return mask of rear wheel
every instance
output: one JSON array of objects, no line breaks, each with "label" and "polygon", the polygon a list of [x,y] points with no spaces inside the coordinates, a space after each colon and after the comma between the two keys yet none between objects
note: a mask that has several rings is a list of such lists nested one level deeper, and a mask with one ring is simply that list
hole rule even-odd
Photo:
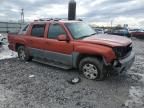
[{"label": "rear wheel", "polygon": [[32,60],[32,58],[29,54],[27,50],[26,50],[24,46],[19,46],[18,49],[18,56],[21,61],[28,61]]},{"label": "rear wheel", "polygon": [[104,67],[102,62],[96,58],[92,57],[87,57],[85,58],[80,61],[79,68],[80,72],[88,79],[93,80],[104,80],[106,78],[107,74],[106,69]]}]

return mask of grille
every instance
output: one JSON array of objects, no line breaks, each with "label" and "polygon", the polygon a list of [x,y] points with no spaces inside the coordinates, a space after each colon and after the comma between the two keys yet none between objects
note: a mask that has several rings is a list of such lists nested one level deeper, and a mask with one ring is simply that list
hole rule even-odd
[{"label": "grille", "polygon": [[127,45],[129,46],[119,47],[115,47],[114,49],[115,53],[118,58],[123,58],[129,54],[132,50],[132,44]]}]

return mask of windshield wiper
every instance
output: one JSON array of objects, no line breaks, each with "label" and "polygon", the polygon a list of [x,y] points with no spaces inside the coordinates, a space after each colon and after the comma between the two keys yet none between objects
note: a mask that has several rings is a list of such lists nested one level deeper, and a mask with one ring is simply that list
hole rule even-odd
[{"label": "windshield wiper", "polygon": [[98,33],[94,33],[92,34],[83,36],[78,38],[79,39],[81,39],[92,36],[93,35],[97,34]]},{"label": "windshield wiper", "polygon": [[94,34],[90,34],[93,35],[98,34],[96,33],[92,33]]},{"label": "windshield wiper", "polygon": [[86,35],[86,36],[79,37],[78,39],[82,39],[88,37],[90,37],[90,35]]}]

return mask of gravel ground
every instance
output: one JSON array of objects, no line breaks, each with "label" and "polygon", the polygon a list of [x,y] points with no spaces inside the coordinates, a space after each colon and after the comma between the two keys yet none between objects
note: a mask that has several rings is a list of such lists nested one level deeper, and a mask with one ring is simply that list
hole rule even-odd
[{"label": "gravel ground", "polygon": [[133,39],[136,53],[136,59],[133,67],[129,70],[127,74],[115,77],[110,77],[103,81],[94,81],[88,80],[80,76],[81,78],[81,82],[77,84],[73,85],[68,83],[67,80],[73,77],[79,76],[76,70],[64,70],[34,62],[22,62],[17,59],[19,58],[3,60],[0,60],[0,108],[144,108],[144,76],[144,42],[137,39]]}]

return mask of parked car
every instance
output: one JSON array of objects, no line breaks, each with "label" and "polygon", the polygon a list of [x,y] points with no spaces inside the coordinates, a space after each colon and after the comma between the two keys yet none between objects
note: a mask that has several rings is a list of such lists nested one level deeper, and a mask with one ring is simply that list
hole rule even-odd
[{"label": "parked car", "polygon": [[17,52],[20,59],[20,60],[25,61],[29,61],[33,59],[36,61],[50,65],[66,69],[76,68],[77,69],[87,78],[93,80],[104,80],[107,76],[108,73],[112,74],[121,73],[129,69],[133,63],[134,61],[135,55],[132,49],[132,41],[129,39],[124,37],[116,36],[105,34],[99,34],[97,35],[95,31],[87,24],[81,21],[53,20],[35,21],[31,23],[21,31],[24,31],[18,34],[19,35],[10,34],[8,35],[9,47],[12,50]]},{"label": "parked car", "polygon": [[136,31],[131,33],[132,38],[133,37],[135,37],[139,38],[144,39],[144,30],[140,29]]},{"label": "parked car", "polygon": [[104,29],[104,33],[108,33],[109,31],[109,29]]},{"label": "parked car", "polygon": [[131,35],[128,30],[129,29],[114,29],[111,31],[107,33],[109,34],[116,35],[128,37],[131,37]]},{"label": "parked car", "polygon": [[0,42],[7,43],[8,42],[6,36],[2,34],[0,34]]},{"label": "parked car", "polygon": [[2,50],[3,44],[0,40],[0,53]]},{"label": "parked car", "polygon": [[94,30],[95,30],[97,34],[104,34],[104,30],[100,28],[94,28]]},{"label": "parked car", "polygon": [[139,31],[139,29],[128,29],[129,33],[131,34],[131,33]]}]

